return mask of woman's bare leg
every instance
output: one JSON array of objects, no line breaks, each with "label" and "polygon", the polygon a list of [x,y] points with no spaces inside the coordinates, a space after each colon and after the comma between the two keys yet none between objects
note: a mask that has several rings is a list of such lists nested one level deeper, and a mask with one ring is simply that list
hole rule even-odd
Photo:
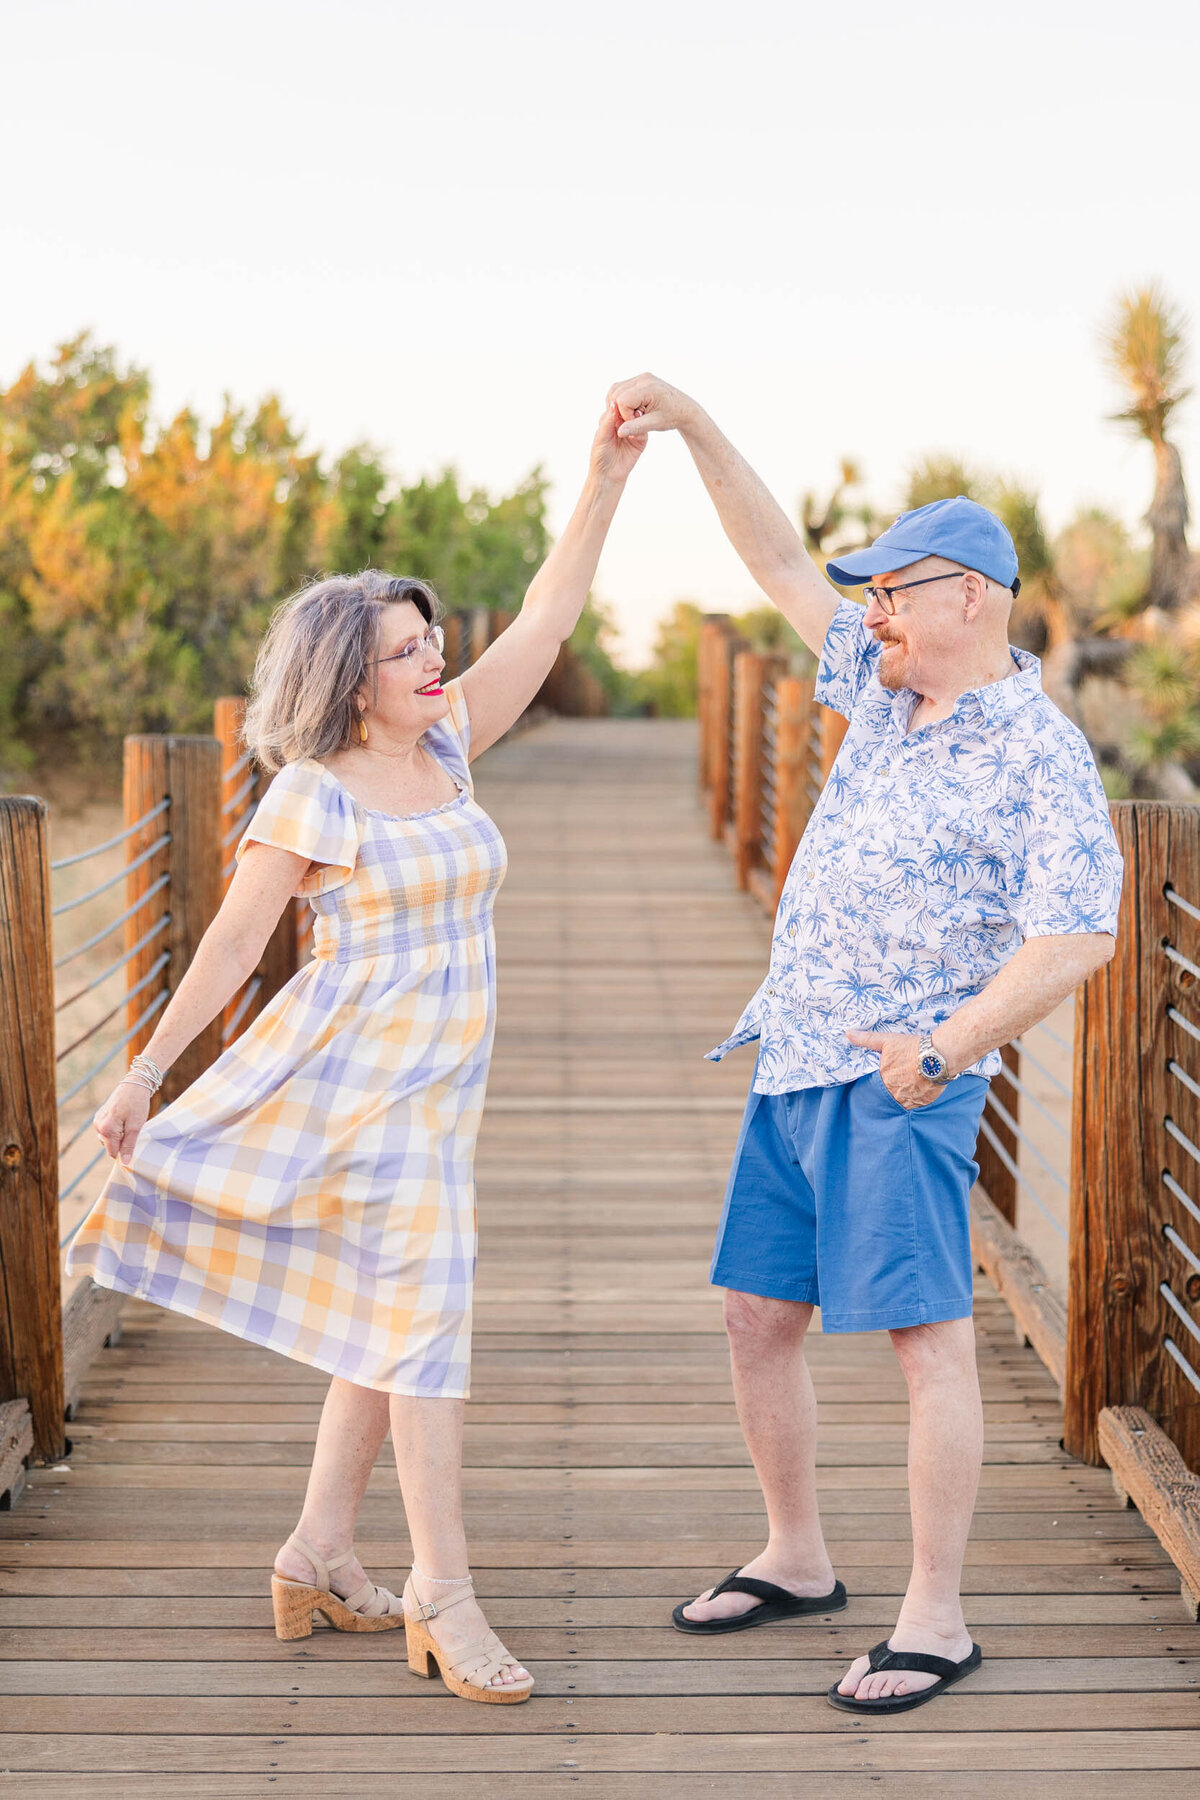
[{"label": "woman's bare leg", "polygon": [[[296,1527],[297,1534],[327,1558],[353,1545],[358,1512],[374,1465],[389,1426],[389,1394],[355,1385],[340,1378],[333,1378],[323,1407],[303,1509]],[[312,1582],[315,1572],[310,1561],[291,1546],[284,1546],[276,1560],[276,1570],[286,1579]],[[336,1569],[330,1578],[335,1592],[350,1594],[366,1577],[357,1559]]]},{"label": "woman's bare leg", "polygon": [[[452,1581],[470,1573],[462,1511],[462,1452],[464,1401],[391,1395],[391,1425],[393,1446],[422,1596],[452,1598],[457,1591]],[[427,1624],[436,1642],[451,1653],[483,1637],[488,1621],[474,1600],[465,1600]],[[490,1685],[505,1685],[526,1680],[528,1672],[518,1663],[507,1664]]]}]

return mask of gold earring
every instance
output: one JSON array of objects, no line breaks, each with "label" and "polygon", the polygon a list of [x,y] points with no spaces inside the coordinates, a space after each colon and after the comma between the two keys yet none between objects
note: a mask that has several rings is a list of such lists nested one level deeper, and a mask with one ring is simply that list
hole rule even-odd
[{"label": "gold earring", "polygon": [[368,742],[368,733],[363,714],[360,708],[358,719],[359,742],[364,745]]}]

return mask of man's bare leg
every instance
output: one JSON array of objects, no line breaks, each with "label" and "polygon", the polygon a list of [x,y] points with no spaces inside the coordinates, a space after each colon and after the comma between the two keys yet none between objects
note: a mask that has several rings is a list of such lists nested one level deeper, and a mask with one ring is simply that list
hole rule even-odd
[{"label": "man's bare leg", "polygon": [[[910,1398],[909,1483],[914,1553],[912,1573],[897,1625],[888,1639],[893,1649],[924,1652],[959,1662],[970,1653],[972,1640],[965,1624],[960,1595],[962,1566],[975,1502],[982,1459],[983,1427],[972,1320],[968,1318],[892,1331],[891,1336],[907,1380]],[[839,1685],[839,1692],[864,1700],[917,1692],[938,1678],[918,1671],[870,1672],[866,1656],[857,1659]]]},{"label": "man's bare leg", "polygon": [[[744,1573],[772,1582],[800,1596],[823,1596],[832,1590],[835,1578],[822,1535],[816,1492],[816,1399],[804,1352],[804,1340],[814,1309],[809,1305],[725,1291],[725,1317],[739,1420],[761,1484],[768,1512],[769,1532],[767,1547],[744,1567]],[[760,1604],[749,1595],[727,1593],[710,1602],[704,1595],[684,1609],[685,1616],[698,1621],[735,1616]]]}]

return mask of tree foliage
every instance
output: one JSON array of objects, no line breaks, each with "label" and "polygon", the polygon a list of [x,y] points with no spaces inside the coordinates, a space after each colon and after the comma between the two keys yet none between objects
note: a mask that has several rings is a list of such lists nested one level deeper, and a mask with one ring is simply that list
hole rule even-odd
[{"label": "tree foliage", "polygon": [[189,409],[161,424],[152,419],[149,375],[84,334],[60,347],[43,368],[31,363],[0,396],[0,623],[7,652],[0,670],[0,755],[11,768],[21,763],[21,744],[49,730],[107,738],[133,730],[207,730],[214,696],[243,688],[271,611],[286,594],[317,573],[377,565],[431,580],[449,605],[488,605],[515,610],[550,544],[545,518],[546,481],[538,468],[507,496],[462,489],[453,469],[398,487],[377,450],[360,443],[330,463],[305,448],[277,396],[247,410],[227,397],[219,419],[207,424]]}]

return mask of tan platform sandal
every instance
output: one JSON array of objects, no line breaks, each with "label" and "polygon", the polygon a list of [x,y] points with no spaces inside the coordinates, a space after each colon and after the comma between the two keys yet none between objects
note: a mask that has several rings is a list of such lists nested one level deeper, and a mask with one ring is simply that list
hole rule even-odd
[{"label": "tan platform sandal", "polygon": [[473,1582],[465,1580],[451,1598],[434,1602],[422,1602],[410,1574],[404,1593],[409,1669],[415,1674],[430,1679],[435,1664],[447,1689],[461,1698],[486,1703],[519,1703],[528,1699],[534,1687],[534,1677],[496,1687],[485,1685],[507,1665],[519,1663],[490,1629],[482,1639],[451,1652],[436,1644],[425,1623],[462,1601],[474,1597]]},{"label": "tan platform sandal", "polygon": [[403,1602],[390,1591],[367,1580],[345,1598],[331,1591],[330,1573],[354,1559],[354,1547],[330,1558],[328,1562],[294,1532],[286,1541],[313,1565],[316,1583],[301,1583],[273,1572],[271,1586],[276,1636],[283,1641],[311,1636],[314,1611],[320,1611],[335,1629],[352,1632],[368,1632],[397,1629],[405,1624]]}]

